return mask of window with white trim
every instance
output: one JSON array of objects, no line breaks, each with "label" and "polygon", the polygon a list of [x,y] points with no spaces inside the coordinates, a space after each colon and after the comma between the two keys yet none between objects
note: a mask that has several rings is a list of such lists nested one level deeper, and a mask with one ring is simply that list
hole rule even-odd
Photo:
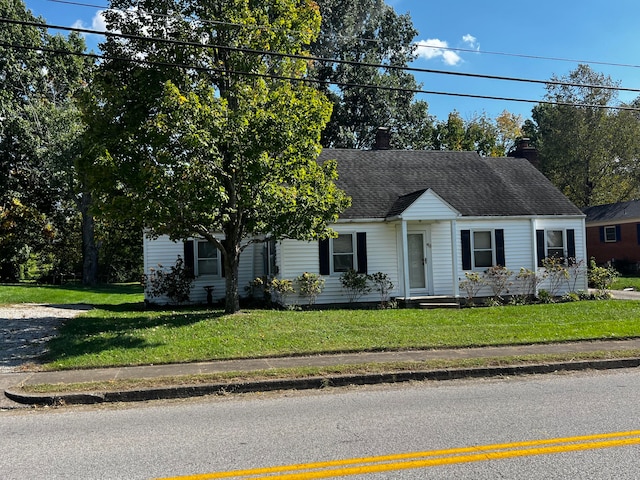
[{"label": "window with white trim", "polygon": [[546,249],[546,257],[565,258],[565,245],[564,230],[546,230],[546,241],[545,245]]},{"label": "window with white trim", "polygon": [[354,240],[355,235],[351,234],[339,234],[338,237],[332,239],[331,244],[332,250],[331,254],[332,262],[332,271],[340,273],[342,272],[346,272],[352,269],[356,270],[356,261]]},{"label": "window with white trim", "polygon": [[615,226],[605,226],[604,229],[604,238],[605,242],[616,242],[618,241],[617,234],[617,230]]},{"label": "window with white trim", "polygon": [[473,268],[487,268],[495,265],[495,243],[493,237],[493,231],[488,230],[486,231],[473,231],[472,236]]},{"label": "window with white trim", "polygon": [[210,275],[219,276],[221,271],[220,264],[220,255],[218,249],[211,243],[207,241],[198,241],[196,249],[196,260],[197,270],[196,275]]}]

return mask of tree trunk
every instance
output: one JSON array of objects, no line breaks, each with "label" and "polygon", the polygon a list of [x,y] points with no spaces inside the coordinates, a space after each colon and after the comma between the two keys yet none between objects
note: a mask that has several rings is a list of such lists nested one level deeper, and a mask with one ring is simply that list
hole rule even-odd
[{"label": "tree trunk", "polygon": [[228,254],[224,256],[225,279],[226,283],[225,306],[225,313],[232,314],[238,312],[240,308],[239,301],[239,292],[238,288],[239,278],[239,256],[236,251],[237,249],[232,244],[227,250]]},{"label": "tree trunk", "polygon": [[91,194],[85,191],[80,198],[80,207],[82,218],[82,249],[83,259],[82,284],[88,286],[95,286],[98,282],[98,250],[95,243],[95,224],[93,215],[88,211],[91,204]]}]

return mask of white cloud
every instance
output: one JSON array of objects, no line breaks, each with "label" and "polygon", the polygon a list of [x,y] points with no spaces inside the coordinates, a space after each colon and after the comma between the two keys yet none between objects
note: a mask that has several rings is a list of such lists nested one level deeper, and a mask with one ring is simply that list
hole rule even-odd
[{"label": "white cloud", "polygon": [[457,65],[463,60],[459,55],[452,50],[447,50],[448,44],[446,41],[438,39],[428,39],[417,42],[418,46],[416,52],[419,57],[428,60],[435,58],[441,58],[444,63],[448,65]]},{"label": "white cloud", "polygon": [[106,23],[103,15],[104,11],[98,11],[92,19],[91,21],[91,25],[87,26],[83,20],[77,20],[73,23],[72,27],[82,29],[89,29],[101,32],[107,31]]},{"label": "white cloud", "polygon": [[104,16],[104,11],[98,11],[92,20],[92,29],[100,31],[106,31],[107,29],[106,22]]},{"label": "white cloud", "polygon": [[477,38],[470,34],[467,34],[462,37],[463,42],[473,49],[479,51],[480,47],[479,43],[477,42]]}]

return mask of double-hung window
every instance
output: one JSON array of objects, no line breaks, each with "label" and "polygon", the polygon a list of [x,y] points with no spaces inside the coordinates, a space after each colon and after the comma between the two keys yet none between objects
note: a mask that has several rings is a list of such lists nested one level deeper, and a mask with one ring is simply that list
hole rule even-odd
[{"label": "double-hung window", "polygon": [[564,230],[546,230],[546,257],[565,258],[565,253]]},{"label": "double-hung window", "polygon": [[220,257],[218,249],[211,243],[206,241],[197,241],[197,275],[220,275]]},{"label": "double-hung window", "polygon": [[617,230],[616,226],[605,226],[604,229],[604,241],[607,242],[617,242],[618,240]]},{"label": "double-hung window", "polygon": [[495,265],[494,261],[495,253],[494,249],[493,232],[489,230],[490,231],[473,231],[472,239],[473,245],[473,269],[487,268]]},{"label": "double-hung window", "polygon": [[355,259],[354,236],[353,234],[341,234],[336,238],[332,239],[332,256],[333,272],[346,272],[353,269],[356,269]]},{"label": "double-hung window", "polygon": [[355,233],[340,233],[337,238],[329,239],[324,239],[319,241],[319,271],[321,275],[341,274],[352,269],[360,273],[367,273],[368,264],[367,255],[367,237],[366,232],[359,232]]},{"label": "double-hung window", "polygon": [[461,244],[462,262],[463,270],[483,270],[497,265],[506,266],[505,253],[505,233],[503,229],[479,229],[477,230],[461,230]]},{"label": "double-hung window", "polygon": [[536,230],[537,257],[538,263],[538,267],[542,267],[544,259],[553,257],[571,262],[575,261],[576,253],[576,246],[575,229],[569,229],[564,230],[554,229],[543,230]]}]

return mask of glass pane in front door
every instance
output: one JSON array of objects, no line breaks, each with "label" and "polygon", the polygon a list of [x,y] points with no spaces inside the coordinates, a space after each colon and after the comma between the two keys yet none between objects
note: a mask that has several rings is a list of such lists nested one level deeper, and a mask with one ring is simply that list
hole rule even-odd
[{"label": "glass pane in front door", "polygon": [[425,266],[424,261],[425,257],[424,250],[424,235],[421,233],[409,233],[407,237],[408,243],[409,276],[410,289],[422,289],[426,288]]}]

